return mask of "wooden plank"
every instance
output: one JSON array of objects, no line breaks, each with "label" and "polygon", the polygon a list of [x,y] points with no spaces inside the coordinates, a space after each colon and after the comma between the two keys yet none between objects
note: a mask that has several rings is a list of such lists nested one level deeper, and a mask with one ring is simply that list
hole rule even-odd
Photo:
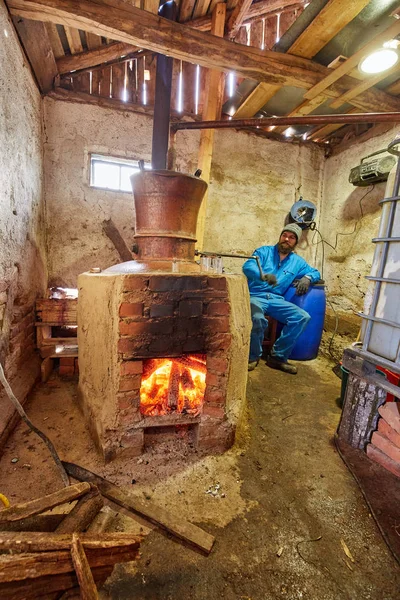
[{"label": "wooden plank", "polygon": [[124,82],[125,74],[125,64],[116,64],[111,67],[112,71],[112,87],[111,91],[112,97],[123,101]]},{"label": "wooden plank", "polygon": [[13,19],[13,22],[32,68],[40,91],[45,94],[52,89],[54,84],[54,79],[57,75],[58,71],[53,51],[45,24],[37,21],[31,21],[24,19]]},{"label": "wooden plank", "polygon": [[112,219],[102,221],[102,225],[103,231],[112,242],[120,257],[123,262],[132,260],[132,254]]},{"label": "wooden plank", "polygon": [[226,36],[232,39],[236,36],[243,22],[244,18],[247,13],[249,8],[252,3],[252,0],[238,0],[238,1],[235,7],[227,20],[225,30]]},{"label": "wooden plank", "polygon": [[105,67],[105,68],[101,70],[100,74],[99,89],[99,95],[102,97],[109,99],[110,97],[110,91],[111,71],[111,67]]},{"label": "wooden plank", "polygon": [[56,533],[69,533],[85,531],[87,528],[104,505],[103,499],[97,488],[96,487],[79,499],[77,503],[56,529]]},{"label": "wooden plank", "polygon": [[300,56],[307,58],[312,58],[340,31],[358,15],[369,2],[369,0],[338,0],[329,0],[327,4],[323,7],[312,22],[302,33],[291,46],[288,52]]},{"label": "wooden plank", "polygon": [[90,92],[90,75],[88,72],[80,75],[73,76],[74,85],[74,89],[77,91],[89,94]]},{"label": "wooden plank", "polygon": [[147,82],[147,88],[148,106],[154,106],[155,96],[156,73],[157,61],[157,54],[152,54],[147,56],[146,57],[146,68],[149,72],[150,79]]},{"label": "wooden plank", "polygon": [[197,66],[191,63],[183,63],[183,73],[185,85],[185,92],[183,98],[183,106],[184,112],[189,114],[191,113],[195,114],[195,103],[196,81],[196,72]]},{"label": "wooden plank", "polygon": [[138,103],[138,97],[136,77],[137,63],[137,59],[132,59],[134,60],[128,61],[127,82],[127,86],[128,102]]},{"label": "wooden plank", "polygon": [[[216,70],[209,70],[206,75],[205,93],[203,111],[203,120],[210,120],[219,119],[221,115],[222,101],[223,97],[225,80],[222,76],[221,72]],[[202,179],[209,185],[211,168],[214,138],[214,130],[201,130],[198,161],[198,167],[202,172]],[[212,35],[220,37],[224,36],[224,31],[226,16],[226,4],[220,3],[215,6],[212,17],[212,27],[211,31]],[[208,196],[206,191],[199,211],[196,230],[197,246],[200,250],[203,246]]]},{"label": "wooden plank", "polygon": [[350,102],[351,103],[353,99],[360,95],[363,92],[372,87],[390,75],[399,71],[400,67],[396,64],[394,67],[376,75],[375,76],[371,76],[352,88],[352,89],[346,92],[338,98],[331,102],[330,106],[335,109],[340,107],[342,104]]},{"label": "wooden plank", "polygon": [[262,20],[261,20],[251,24],[250,31],[250,35],[251,45],[257,48],[262,48],[263,46],[263,40],[264,24]]},{"label": "wooden plank", "polygon": [[[54,574],[42,577],[25,579],[25,581],[20,581],[0,584],[0,597],[9,600],[42,600],[44,591],[48,594],[53,594],[59,592],[56,597],[60,598],[59,593],[67,590],[71,590],[78,585],[78,581],[75,572],[71,572],[58,575]],[[113,564],[107,566],[92,568],[92,572],[95,580],[99,586],[110,576],[114,568]],[[129,557],[119,562],[126,562],[131,559]]]},{"label": "wooden plank", "polygon": [[98,36],[90,32],[86,32],[86,38],[88,50],[93,50],[101,46],[102,42],[101,37]]},{"label": "wooden plank", "polygon": [[281,86],[265,83],[261,83],[251,92],[239,107],[234,115],[234,118],[242,119],[243,118],[253,117],[279,90]]},{"label": "wooden plank", "polygon": [[159,0],[144,0],[144,2],[143,9],[154,14],[158,14],[159,2]]},{"label": "wooden plank", "polygon": [[277,37],[277,15],[273,15],[265,19],[265,29],[264,42],[264,46],[266,50],[271,50],[276,43]]},{"label": "wooden plank", "polygon": [[137,47],[121,42],[115,42],[111,44],[102,46],[96,49],[69,56],[65,56],[57,60],[57,67],[60,74],[68,73],[72,71],[78,71],[83,69],[90,68],[103,63],[115,60],[123,56],[128,55],[136,51]]},{"label": "wooden plank", "polygon": [[[52,552],[39,552],[31,554],[13,555],[15,556],[6,555],[0,556],[0,583],[23,581],[28,578],[32,580],[38,577],[67,573],[74,570],[72,559],[69,551],[56,551]],[[91,568],[105,566],[134,559],[137,555],[137,549],[127,551],[126,546],[119,550],[111,552],[109,548],[88,550],[88,558]],[[137,543],[131,546],[137,546]]]},{"label": "wooden plank", "polygon": [[210,3],[210,0],[196,0],[196,1],[193,12],[193,18],[197,18],[202,16],[206,14]]},{"label": "wooden plank", "polygon": [[[87,0],[81,0],[78,4],[72,0],[9,0],[9,7],[12,13],[37,20],[65,22],[95,33],[147,48],[152,51],[170,55],[176,58],[225,71],[234,71],[240,76],[282,85],[291,85],[309,89],[327,74],[327,68],[312,61],[287,54],[264,51],[239,45],[224,39],[198,31],[138,9],[119,0],[99,0],[94,3]],[[399,100],[381,92],[369,90],[358,97],[357,105],[369,110],[397,110],[400,105]],[[328,96],[337,97],[352,87],[353,79],[349,78],[330,88]]]},{"label": "wooden plank", "polygon": [[55,58],[57,59],[65,55],[63,46],[60,39],[57,27],[54,23],[46,23],[45,25],[49,39],[53,52]]},{"label": "wooden plank", "polygon": [[[190,20],[192,16],[194,5],[196,0],[181,0],[181,3],[179,13],[179,22],[184,23]],[[210,25],[211,28],[211,19],[209,19]]]},{"label": "wooden plank", "polygon": [[[312,101],[307,100],[303,102],[297,107],[288,114],[288,116],[304,116],[310,114],[325,102],[327,98],[322,94],[311,100]],[[287,129],[287,126],[282,126],[280,127],[276,127],[274,130],[275,133],[281,133]]]},{"label": "wooden plank", "polygon": [[73,54],[84,52],[83,49],[79,32],[78,28],[70,27],[64,24],[64,27],[69,46],[72,55]]},{"label": "wooden plank", "polygon": [[17,504],[9,508],[0,511],[0,527],[3,522],[15,521],[36,515],[62,504],[73,501],[86,493],[91,489],[91,485],[85,482],[66,487],[56,492],[28,502]]},{"label": "wooden plank", "polygon": [[[69,550],[74,536],[77,532],[28,532],[24,531],[18,532],[12,532],[0,531],[0,550],[3,552],[24,553],[29,552],[55,552]],[[82,544],[86,550],[124,551],[131,551],[139,549],[140,544],[143,539],[143,535],[134,535],[129,532],[118,532],[100,533],[94,532],[82,533],[78,532]]]},{"label": "wooden plank", "polygon": [[280,37],[282,37],[295,21],[298,17],[298,11],[295,9],[291,9],[291,10],[281,13],[280,18]]},{"label": "wooden plank", "polygon": [[207,553],[210,553],[215,541],[215,538],[201,529],[179,517],[174,515],[162,508],[149,501],[143,501],[128,493],[124,492],[119,488],[113,484],[89,471],[75,464],[63,462],[63,464],[67,472],[76,479],[82,481],[88,481],[96,485],[104,496],[113,502],[126,509],[144,518],[169,532],[178,538],[188,542]]},{"label": "wooden plank", "polygon": [[53,370],[53,359],[49,357],[45,357],[41,364],[41,382],[43,383],[47,382]]},{"label": "wooden plank", "polygon": [[54,532],[55,530],[65,517],[65,514],[59,514],[56,513],[52,514],[41,514],[17,521],[0,523],[0,536],[2,532],[42,532],[40,533],[49,532]]},{"label": "wooden plank", "polygon": [[100,91],[99,87],[100,85],[101,71],[99,70],[94,70],[96,71],[92,71],[92,85],[91,94],[98,96],[100,95]]},{"label": "wooden plank", "polygon": [[71,555],[79,584],[81,596],[82,600],[98,600],[98,595],[97,590],[91,570],[82,544],[77,534],[74,534],[73,537],[71,549]]},{"label": "wooden plank", "polygon": [[335,69],[329,72],[327,76],[305,93],[304,97],[308,99],[312,99],[338,80],[344,75],[348,73],[357,66],[363,57],[381,46],[385,42],[397,36],[400,32],[400,21],[396,19],[387,29],[376,36],[369,42]]}]

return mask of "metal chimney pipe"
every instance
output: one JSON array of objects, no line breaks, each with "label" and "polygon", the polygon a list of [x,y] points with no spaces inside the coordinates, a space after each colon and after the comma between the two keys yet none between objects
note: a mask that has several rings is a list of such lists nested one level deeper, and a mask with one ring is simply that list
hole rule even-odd
[{"label": "metal chimney pipe", "polygon": [[[158,54],[157,59],[156,79],[154,113],[152,145],[152,168],[156,170],[162,170],[167,168],[167,158],[169,135],[169,127],[171,96],[172,78],[173,58]],[[159,7],[158,15],[169,20],[176,21],[178,12],[176,4],[174,0],[168,0]]]}]

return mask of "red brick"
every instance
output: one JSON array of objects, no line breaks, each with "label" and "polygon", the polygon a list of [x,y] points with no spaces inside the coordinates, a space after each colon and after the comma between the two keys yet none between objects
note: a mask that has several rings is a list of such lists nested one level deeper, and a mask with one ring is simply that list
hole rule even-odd
[{"label": "red brick", "polygon": [[118,352],[124,353],[124,354],[128,353],[132,353],[137,346],[137,342],[134,340],[127,338],[120,338],[118,341]]},{"label": "red brick", "polygon": [[121,321],[119,325],[119,330],[121,335],[132,335],[132,336],[144,334],[155,334],[159,335],[164,334],[168,334],[172,333],[173,327],[173,323],[169,320],[161,320],[159,321],[131,322]]},{"label": "red brick", "polygon": [[75,362],[74,367],[76,375],[77,374],[79,374],[79,362],[78,358],[75,358]]},{"label": "red brick", "polygon": [[206,382],[207,385],[218,387],[222,385],[224,385],[225,377],[222,375],[214,373],[210,371],[207,371]]},{"label": "red brick", "polygon": [[132,391],[139,390],[140,388],[141,379],[141,375],[135,375],[133,376],[120,378],[119,387],[119,391],[121,392],[128,391]]},{"label": "red brick", "polygon": [[169,317],[173,316],[174,312],[174,308],[173,304],[164,305],[160,305],[154,304],[150,307],[150,316],[151,318],[158,317]]},{"label": "red brick", "polygon": [[198,300],[182,300],[179,304],[179,313],[180,317],[197,317],[202,315],[203,307],[203,303]]},{"label": "red brick", "polygon": [[223,407],[219,406],[212,406],[208,404],[204,404],[203,407],[202,414],[216,418],[221,418],[222,420],[225,416],[225,410]]},{"label": "red brick", "polygon": [[205,398],[204,399],[205,403],[209,403],[220,406],[225,404],[225,391],[221,389],[214,389],[206,388]]},{"label": "red brick", "polygon": [[226,290],[227,288],[227,283],[226,278],[222,276],[223,277],[208,277],[208,287],[215,290]]},{"label": "red brick", "polygon": [[230,330],[229,316],[221,316],[219,317],[204,317],[203,322],[204,326],[209,329],[213,333],[228,333]]},{"label": "red brick", "polygon": [[143,362],[139,360],[135,361],[134,360],[132,361],[125,361],[121,363],[120,368],[120,372],[121,376],[125,376],[129,375],[140,374],[143,372]]},{"label": "red brick", "polygon": [[400,433],[400,407],[399,409],[400,402],[387,402],[379,408],[378,412],[384,419],[396,432]]},{"label": "red brick", "polygon": [[189,335],[193,335],[200,334],[202,329],[202,317],[181,318],[177,321],[177,325],[178,333],[184,332]]},{"label": "red brick", "polygon": [[119,316],[122,317],[141,317],[143,314],[143,303],[135,303],[123,302],[120,306],[119,312]]},{"label": "red brick", "polygon": [[210,352],[210,351],[214,352],[220,350],[226,351],[230,348],[231,344],[231,334],[217,334],[210,337],[207,341],[207,351]]},{"label": "red brick", "polygon": [[183,351],[179,344],[171,336],[165,337],[167,336],[161,336],[150,342],[149,347],[150,352],[160,354],[161,356],[165,356],[165,353],[169,353],[173,351],[177,353],[181,353]]},{"label": "red brick", "polygon": [[389,457],[400,465],[400,449],[393,444],[384,436],[380,432],[375,431],[372,436],[371,443]]},{"label": "red brick", "polygon": [[148,279],[137,275],[128,275],[124,277],[123,290],[124,291],[145,290],[148,286]]},{"label": "red brick", "polygon": [[59,375],[66,376],[73,376],[74,374],[74,366],[66,366],[60,365],[59,368]]},{"label": "red brick", "polygon": [[393,429],[385,420],[381,418],[378,422],[378,431],[388,439],[396,446],[400,449],[400,434]]},{"label": "red brick", "polygon": [[117,396],[118,406],[120,410],[133,410],[131,409],[138,410],[139,408],[140,400],[139,391],[135,393],[118,393]]},{"label": "red brick", "polygon": [[220,316],[229,315],[230,313],[230,304],[227,302],[211,302],[208,306],[207,313],[211,316]]},{"label": "red brick", "polygon": [[168,276],[161,275],[159,276],[155,275],[150,277],[149,288],[152,291],[164,292],[175,291],[198,290],[205,288],[207,284],[205,276],[178,276],[180,275]]},{"label": "red brick", "polygon": [[376,462],[392,473],[398,477],[400,477],[400,465],[394,461],[381,451],[372,444],[368,444],[366,451],[369,458],[375,462]]},{"label": "red brick", "polygon": [[121,454],[125,457],[133,457],[138,456],[143,453],[144,441],[144,433],[143,429],[139,429],[134,431],[125,433],[121,439],[121,448],[118,452],[119,456]]},{"label": "red brick", "polygon": [[74,366],[75,362],[75,358],[73,357],[60,357],[60,365],[65,366]]},{"label": "red brick", "polygon": [[228,361],[226,358],[214,357],[209,355],[208,354],[206,363],[207,365],[207,369],[209,369],[213,371],[222,373],[226,373],[228,368]]}]

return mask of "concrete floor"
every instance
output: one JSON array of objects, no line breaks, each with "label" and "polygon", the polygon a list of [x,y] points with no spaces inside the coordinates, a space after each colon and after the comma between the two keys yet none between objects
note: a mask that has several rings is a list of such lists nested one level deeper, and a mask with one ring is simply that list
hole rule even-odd
[{"label": "concrete floor", "polygon": [[[141,559],[136,563],[117,566],[101,593],[102,598],[146,600],[183,598],[197,600],[225,599],[264,600],[279,598],[317,600],[397,600],[400,596],[400,569],[384,542],[356,484],[335,449],[332,440],[341,413],[336,401],[340,391],[340,382],[331,371],[331,364],[322,359],[299,364],[299,375],[292,376],[271,370],[263,364],[249,375],[247,417],[239,432],[237,446],[222,456],[202,457],[189,447],[186,438],[150,440],[146,453],[139,459],[117,460],[105,467],[96,454],[74,403],[76,383],[60,381],[55,375],[47,384],[38,386],[27,409],[33,421],[51,436],[62,458],[76,462],[104,476],[133,493],[152,500],[201,526],[216,537],[216,544],[210,556],[205,557],[154,530],[141,526],[148,535],[142,545]],[[17,502],[61,488],[60,480],[43,444],[21,424],[10,440],[0,462],[1,491]],[[139,531],[140,523],[121,515],[112,525],[119,530]],[[221,485],[216,496],[205,492],[217,483]],[[354,562],[345,553],[342,542],[346,543]]]}]

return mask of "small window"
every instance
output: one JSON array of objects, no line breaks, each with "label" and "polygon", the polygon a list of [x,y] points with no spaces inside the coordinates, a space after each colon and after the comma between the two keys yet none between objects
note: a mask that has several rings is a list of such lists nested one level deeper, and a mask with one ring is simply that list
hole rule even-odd
[{"label": "small window", "polygon": [[[90,156],[90,186],[115,191],[132,192],[130,176],[139,171],[139,166],[138,161],[122,159],[114,157],[92,154]],[[149,163],[145,164],[145,169],[151,169],[151,165]]]}]

